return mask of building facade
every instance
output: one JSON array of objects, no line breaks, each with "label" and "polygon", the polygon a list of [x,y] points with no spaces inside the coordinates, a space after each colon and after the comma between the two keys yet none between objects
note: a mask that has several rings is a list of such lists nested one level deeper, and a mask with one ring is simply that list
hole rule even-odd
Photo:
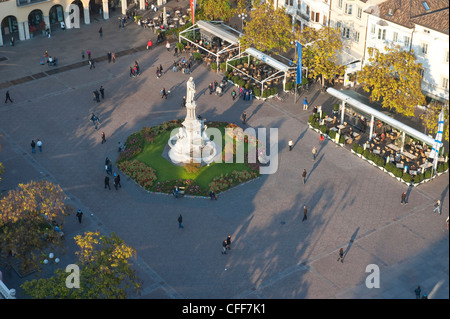
[{"label": "building facade", "polygon": [[414,52],[418,63],[422,63],[422,79],[421,88],[426,96],[444,102],[449,100],[449,20],[449,0],[389,0],[376,6],[367,9],[368,19],[368,32],[366,42],[365,56],[363,64],[368,63],[367,48],[373,47],[384,53],[386,47],[400,46],[401,49]]},{"label": "building facade", "polygon": [[122,14],[126,13],[127,8],[131,5],[138,4],[140,10],[145,9],[145,0],[0,0],[0,25],[1,29],[0,38],[0,45],[9,44],[12,39],[16,40],[27,40],[37,36],[50,34],[53,28],[61,28],[61,22],[65,23],[65,28],[79,28],[84,24],[90,24],[91,15],[98,15],[104,19],[109,19],[109,13],[111,9],[121,8]]}]

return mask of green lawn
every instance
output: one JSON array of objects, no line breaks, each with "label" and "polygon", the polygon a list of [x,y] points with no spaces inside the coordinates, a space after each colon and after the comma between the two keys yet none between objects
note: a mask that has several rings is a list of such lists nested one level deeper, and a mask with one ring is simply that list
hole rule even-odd
[{"label": "green lawn", "polygon": [[[186,179],[196,180],[200,187],[207,189],[209,189],[209,184],[213,179],[214,177],[229,173],[235,170],[240,171],[246,170],[250,172],[250,168],[245,163],[213,163],[209,166],[203,166],[195,173],[188,173],[184,167],[185,166],[178,166],[173,164],[162,156],[163,151],[170,137],[170,132],[166,132],[157,136],[152,143],[146,143],[142,152],[135,159],[153,168],[157,171],[158,178],[157,182],[162,182],[167,180]],[[222,144],[224,146],[224,128],[219,128],[222,132],[223,139]]]}]

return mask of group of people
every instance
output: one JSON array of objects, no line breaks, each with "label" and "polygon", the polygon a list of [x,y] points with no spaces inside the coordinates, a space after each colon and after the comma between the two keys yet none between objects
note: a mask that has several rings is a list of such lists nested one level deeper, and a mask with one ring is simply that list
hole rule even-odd
[{"label": "group of people", "polygon": [[58,61],[56,57],[53,57],[48,54],[48,51],[45,51],[44,55],[43,53],[43,56],[40,61],[40,64],[43,65],[47,64],[49,66],[57,66]]},{"label": "group of people", "polygon": [[97,90],[97,89],[93,91],[94,98],[92,99],[98,103],[100,102],[100,95],[103,100],[104,98],[104,90],[103,86],[100,86],[99,90]]},{"label": "group of people", "polygon": [[189,58],[189,60],[187,60],[183,57],[182,59],[178,61],[174,60],[172,67],[172,71],[175,72],[181,71],[183,74],[187,74],[191,73],[192,62]]},{"label": "group of people", "polygon": [[104,181],[104,186],[105,190],[107,187],[110,191],[111,190],[110,183],[110,179],[109,175],[113,175],[113,184],[116,190],[118,190],[119,186],[121,189],[120,179],[120,175],[112,172],[112,164],[109,158],[107,157],[106,156],[105,163],[105,169],[106,173]]},{"label": "group of people", "polygon": [[31,142],[31,145],[32,153],[36,153],[36,145],[41,153],[42,151],[42,141],[39,139],[38,138],[36,143],[33,139]]},{"label": "group of people", "polygon": [[137,61],[135,61],[134,67],[131,67],[130,65],[130,72],[129,74],[130,78],[133,77],[139,76],[140,74],[140,69],[139,65]]}]

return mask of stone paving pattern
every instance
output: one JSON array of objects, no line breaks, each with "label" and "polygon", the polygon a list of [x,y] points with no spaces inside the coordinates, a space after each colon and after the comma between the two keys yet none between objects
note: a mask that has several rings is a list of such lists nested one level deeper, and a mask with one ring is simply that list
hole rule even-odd
[{"label": "stone paving pattern", "polygon": [[[249,127],[279,127],[279,171],[224,193],[217,201],[199,198],[185,198],[177,200],[170,196],[148,193],[123,175],[121,190],[106,190],[103,186],[105,157],[117,158],[117,143],[144,126],[152,126],[171,119],[184,118],[185,110],[180,107],[189,75],[171,72],[173,53],[160,46],[149,51],[140,49],[154,33],[132,24],[119,31],[116,15],[108,21],[92,18],[90,24],[77,29],[55,32],[50,39],[40,37],[1,48],[0,55],[8,58],[0,64],[0,97],[9,89],[14,104],[0,102],[0,160],[5,168],[0,187],[1,193],[29,180],[46,179],[61,185],[68,197],[68,203],[85,212],[81,226],[73,215],[65,221],[66,247],[57,254],[63,267],[75,260],[74,236],[89,230],[98,230],[106,234],[114,232],[138,251],[134,266],[143,283],[142,294],[131,298],[183,298],[218,299],[241,298],[286,299],[341,298],[412,299],[417,285],[432,298],[449,299],[449,242],[445,221],[449,213],[448,174],[438,177],[434,181],[409,190],[408,205],[400,205],[400,195],[407,187],[328,140],[319,146],[317,134],[307,127],[308,112],[302,111],[303,96],[283,102],[232,100],[229,87],[222,97],[207,94],[207,84],[223,77],[206,69],[204,65],[196,65],[192,73],[197,89],[197,112],[209,120],[239,122],[240,114],[246,109]],[[130,50],[114,63],[99,61],[93,70],[81,63],[81,49],[93,51],[93,58],[105,57],[108,50],[115,52]],[[39,59],[45,50],[59,58],[60,66],[80,64],[61,72],[51,72],[52,67],[39,65]],[[379,265],[381,276],[380,288],[369,289],[365,287],[366,267],[369,263]],[[6,286],[17,289],[17,298],[24,298],[19,285],[35,276],[19,278],[14,271],[3,269]],[[337,101],[316,87],[307,94],[311,104],[330,106]],[[233,238],[232,249],[226,256],[221,254],[221,242],[229,233]],[[32,154],[29,143],[39,137],[44,144],[42,153]],[[98,103],[92,100],[92,90],[105,87],[105,99]],[[139,61],[142,76],[129,79],[129,67]],[[88,118],[93,111],[103,123],[97,132]],[[439,198],[442,203],[442,215],[433,214],[433,204]],[[161,100],[159,92],[164,87],[172,92],[167,100]],[[337,262],[338,251],[342,246],[346,252],[344,263]],[[163,65],[165,71],[162,79],[156,79],[156,66]],[[319,148],[318,158],[313,162],[311,150],[315,144]],[[178,229],[177,216],[183,214],[184,229]],[[56,265],[48,265],[40,275],[49,275]],[[294,149],[290,153],[286,144],[291,137],[295,141]],[[308,206],[308,219],[302,223],[303,205]],[[301,173],[304,167],[308,173],[306,184],[302,184]],[[21,83],[10,82],[28,76],[34,79]],[[103,38],[99,40],[97,31],[101,25],[104,31]],[[101,144],[101,131],[106,133],[107,144]],[[175,5],[187,5],[185,0]],[[46,76],[32,76],[44,72]]]}]

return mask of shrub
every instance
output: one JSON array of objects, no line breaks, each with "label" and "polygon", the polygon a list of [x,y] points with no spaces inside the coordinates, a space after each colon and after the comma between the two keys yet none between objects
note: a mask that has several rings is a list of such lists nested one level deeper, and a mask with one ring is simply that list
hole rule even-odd
[{"label": "shrub", "polygon": [[217,69],[217,63],[211,63],[210,66],[211,70],[212,70],[216,71]]},{"label": "shrub", "polygon": [[294,87],[295,83],[293,82],[287,82],[285,85],[285,90],[288,91],[290,90]]},{"label": "shrub", "polygon": [[186,163],[184,166],[187,172],[190,173],[197,173],[200,167],[200,163]]},{"label": "shrub", "polygon": [[179,52],[182,52],[183,48],[184,50],[185,45],[183,43],[179,42],[175,44],[177,45],[176,46]]},{"label": "shrub", "polygon": [[388,163],[385,165],[385,169],[389,172],[393,173],[393,172],[396,167],[393,163]]},{"label": "shrub", "polygon": [[244,86],[246,83],[244,80],[240,79],[236,82],[238,83],[234,82],[240,87],[244,87]]},{"label": "shrub", "polygon": [[118,168],[122,170],[125,174],[129,176],[133,179],[139,184],[146,189],[149,190],[157,179],[156,172],[154,169],[136,160],[130,161],[125,160],[117,164]]},{"label": "shrub", "polygon": [[354,143],[353,142],[352,149],[355,153],[356,152],[359,145],[360,144]]},{"label": "shrub", "polygon": [[368,159],[368,158],[371,153],[367,148],[366,150],[364,150],[362,154],[364,158]]},{"label": "shrub", "polygon": [[333,111],[338,112],[339,110],[339,104],[334,104],[333,107]]},{"label": "shrub", "polygon": [[328,132],[328,127],[326,125],[322,125],[321,127],[320,125],[320,130],[323,134],[327,134]]},{"label": "shrub", "polygon": [[345,135],[341,135],[339,139],[339,143],[342,144],[346,143],[345,142]]},{"label": "shrub", "polygon": [[395,177],[397,177],[401,178],[403,174],[403,170],[399,168],[395,167],[394,166],[393,172],[391,173],[393,173]]},{"label": "shrub", "polygon": [[410,183],[412,180],[412,176],[409,174],[404,172],[402,176],[403,181],[404,181],[408,183]]},{"label": "shrub", "polygon": [[424,179],[430,179],[431,177],[431,171],[429,170],[425,172],[424,175]]},{"label": "shrub", "polygon": [[373,158],[373,162],[378,166],[383,167],[384,165],[384,159],[380,156],[374,154]]},{"label": "shrub", "polygon": [[202,61],[202,57],[201,53],[197,52],[194,52],[193,55],[194,59],[199,62]]},{"label": "shrub", "polygon": [[356,151],[358,154],[362,154],[364,150],[363,146],[359,145],[358,146]]},{"label": "shrub", "polygon": [[253,91],[254,95],[259,97],[260,95],[261,97],[261,90],[258,88],[254,88]]},{"label": "shrub", "polygon": [[314,115],[310,115],[309,118],[308,123],[310,123],[312,125],[314,121]]},{"label": "shrub", "polygon": [[419,183],[423,181],[424,179],[424,174],[422,173],[417,173],[419,174],[415,175],[414,180],[415,183]]},{"label": "shrub", "polygon": [[331,139],[335,139],[336,135],[336,132],[334,130],[330,130],[328,133],[328,135]]},{"label": "shrub", "polygon": [[225,71],[227,69],[226,64],[226,62],[221,62],[219,66],[221,71]]},{"label": "shrub", "polygon": [[318,121],[314,121],[313,126],[315,129],[319,129],[320,125],[320,122]]},{"label": "shrub", "polygon": [[236,85],[239,79],[240,79],[239,76],[235,75],[234,76],[233,75],[231,79]]}]

